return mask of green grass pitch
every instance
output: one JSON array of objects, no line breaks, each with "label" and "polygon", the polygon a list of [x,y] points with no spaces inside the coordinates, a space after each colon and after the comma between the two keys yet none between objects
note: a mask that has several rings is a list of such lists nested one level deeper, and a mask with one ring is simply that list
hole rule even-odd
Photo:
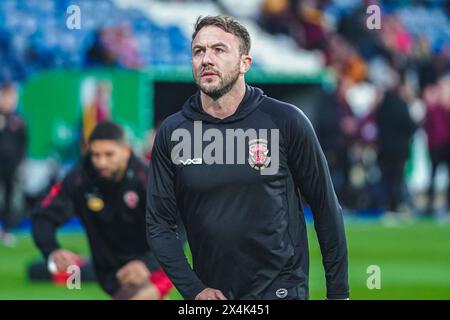
[{"label": "green grass pitch", "polygon": [[[386,228],[376,222],[363,222],[353,221],[346,224],[349,253],[349,279],[352,299],[450,299],[450,225],[438,225],[431,222],[417,222],[392,228]],[[71,290],[48,283],[28,282],[26,274],[26,265],[37,258],[39,254],[28,234],[18,236],[18,245],[14,248],[0,247],[0,299],[108,299],[96,283],[81,283],[81,290]],[[309,243],[311,254],[310,279],[310,299],[321,299],[325,298],[325,285],[323,269],[321,263],[321,257],[313,228],[309,225]],[[88,253],[87,243],[83,233],[61,233],[59,239],[64,247],[84,254]],[[369,276],[366,269],[371,265],[378,265],[381,271],[381,289],[367,289],[367,280]],[[170,295],[170,299],[182,299],[174,289]]]}]

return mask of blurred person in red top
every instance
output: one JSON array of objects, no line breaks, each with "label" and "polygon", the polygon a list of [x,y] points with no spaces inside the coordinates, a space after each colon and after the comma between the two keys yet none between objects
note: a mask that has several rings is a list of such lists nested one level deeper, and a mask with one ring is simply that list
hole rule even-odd
[{"label": "blurred person in red top", "polygon": [[0,210],[1,217],[3,224],[3,231],[0,230],[0,240],[4,245],[13,246],[15,242],[15,237],[9,232],[12,225],[12,217],[11,212],[14,180],[17,170],[25,155],[26,143],[26,131],[24,122],[16,113],[18,98],[17,87],[11,83],[5,83],[0,90],[0,184],[3,189],[4,199],[2,208]]},{"label": "blurred person in red top", "polygon": [[[428,145],[431,162],[431,172],[430,183],[428,191],[427,215],[432,216],[434,211],[435,189],[435,178],[437,167],[441,164],[445,164],[450,171],[450,79],[442,78],[435,84],[428,85],[424,91],[424,101],[426,105],[427,113],[425,118],[424,127],[427,134]],[[446,209],[450,210],[450,185],[447,188],[447,205]]]}]

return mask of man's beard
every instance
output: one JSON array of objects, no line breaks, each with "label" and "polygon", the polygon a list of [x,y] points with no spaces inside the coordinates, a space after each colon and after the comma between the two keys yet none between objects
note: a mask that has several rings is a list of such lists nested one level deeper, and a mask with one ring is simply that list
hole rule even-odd
[{"label": "man's beard", "polygon": [[224,77],[222,75],[219,71],[212,70],[220,79],[219,83],[217,86],[209,88],[205,86],[202,86],[200,82],[201,77],[195,81],[197,85],[201,91],[214,100],[217,100],[229,92],[234,86],[238,79],[240,74],[239,69],[239,63],[236,68],[229,74]]},{"label": "man's beard", "polygon": [[101,175],[99,171],[96,170],[97,178],[100,183],[113,183],[118,182],[120,174],[120,170],[113,171],[109,176],[105,176]]}]

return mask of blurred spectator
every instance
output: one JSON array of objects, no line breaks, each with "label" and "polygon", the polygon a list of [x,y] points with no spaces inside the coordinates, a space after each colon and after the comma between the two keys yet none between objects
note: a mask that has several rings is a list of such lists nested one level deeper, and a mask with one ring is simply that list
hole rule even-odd
[{"label": "blurred spectator", "polygon": [[297,28],[294,37],[300,46],[306,49],[312,50],[319,49],[324,50],[328,32],[328,28],[323,9],[324,5],[330,1],[322,0],[313,0],[301,1],[297,0],[295,6]]},{"label": "blurred spectator", "polygon": [[118,63],[118,59],[115,53],[110,50],[108,41],[111,30],[104,28],[103,29],[97,30],[94,35],[92,45],[88,49],[86,55],[86,62],[87,66],[93,67],[100,66],[117,66]]},{"label": "blurred spectator", "polygon": [[399,211],[399,206],[402,202],[405,189],[404,176],[404,169],[410,153],[410,145],[413,134],[416,129],[416,125],[410,115],[409,108],[407,102],[407,88],[403,78],[400,76],[398,82],[391,88],[387,90],[380,106],[376,114],[376,123],[378,127],[378,162],[382,175],[383,189],[386,194],[386,198],[388,213],[395,213]]},{"label": "blurred spectator", "polygon": [[374,112],[377,102],[377,95],[374,86],[366,82],[355,83],[353,78],[343,75],[338,83],[337,100],[340,114],[339,121],[339,127],[343,136],[346,149],[345,154],[341,156],[341,160],[345,161],[342,166],[345,171],[347,184],[344,189],[349,206],[353,208],[365,208],[370,205],[372,201],[368,195],[371,182],[368,178],[367,172],[373,164],[374,160],[366,155],[373,153],[374,145],[377,132],[374,122]]},{"label": "blurred spectator", "polygon": [[341,71],[343,76],[348,77],[356,82],[363,81],[367,76],[367,67],[366,63],[360,55],[352,48],[350,48],[343,65]]},{"label": "blurred spectator", "polygon": [[281,34],[290,35],[293,21],[293,17],[289,0],[265,0],[263,1],[259,20],[259,24],[268,32],[272,34]]},{"label": "blurred spectator", "polygon": [[[428,85],[424,92],[424,100],[427,110],[424,127],[427,134],[428,144],[432,170],[431,169],[430,183],[428,193],[428,200],[426,214],[429,216],[433,216],[435,195],[435,179],[437,167],[441,164],[445,164],[450,171],[450,83],[447,79],[443,78],[436,84]],[[450,210],[450,181],[446,193],[447,201],[446,210]]]},{"label": "blurred spectator", "polygon": [[350,12],[342,16],[337,25],[337,32],[361,53],[364,57],[368,58],[374,56],[379,49],[379,43],[376,31],[368,29],[366,23],[368,16],[366,12],[368,6],[372,4],[377,4],[376,1],[366,0],[361,2],[359,6]]},{"label": "blurred spectator", "polygon": [[86,64],[89,66],[108,66],[113,67],[117,66],[127,68],[137,68],[141,65],[136,41],[133,36],[131,27],[126,24],[111,28],[103,28],[97,31],[96,30],[92,44],[88,49],[86,55]]},{"label": "blurred spectator", "polygon": [[127,24],[123,24],[116,28],[115,41],[114,51],[117,53],[118,61],[120,66],[126,68],[138,68],[141,64],[138,52],[137,43],[134,37],[132,32],[132,28]]},{"label": "blurred spectator", "polygon": [[264,0],[262,4],[259,20],[260,26],[268,32],[272,34],[283,34],[291,36],[297,43],[301,47],[309,50],[324,49],[329,28],[324,14],[323,7],[330,1],[326,0]]},{"label": "blurred spectator", "polygon": [[[436,83],[438,79],[446,74],[450,69],[449,51],[447,53],[444,46],[440,51],[435,54],[427,55],[429,54],[423,56],[418,63],[419,63],[419,68],[418,72],[420,89],[423,90],[430,84]],[[424,42],[426,40],[421,40]]]},{"label": "blurred spectator", "polygon": [[325,53],[327,64],[336,72],[338,79],[344,83],[353,84],[362,81],[366,79],[368,70],[367,63],[354,47],[349,44],[345,39],[338,35],[334,35],[329,38]]},{"label": "blurred spectator", "polygon": [[0,234],[0,239],[2,243],[9,246],[13,246],[15,241],[14,236],[9,232],[12,225],[12,201],[14,180],[19,164],[24,160],[26,144],[26,130],[23,120],[15,113],[18,100],[18,96],[17,87],[11,83],[7,83],[2,86],[0,90],[0,182],[4,191],[4,197],[3,206],[0,211],[3,222],[3,230]]},{"label": "blurred spectator", "polygon": [[413,40],[410,34],[401,22],[396,16],[392,15],[385,15],[383,18],[383,26],[380,31],[379,35],[384,46],[390,51],[398,54],[407,55],[411,54],[413,45]]}]

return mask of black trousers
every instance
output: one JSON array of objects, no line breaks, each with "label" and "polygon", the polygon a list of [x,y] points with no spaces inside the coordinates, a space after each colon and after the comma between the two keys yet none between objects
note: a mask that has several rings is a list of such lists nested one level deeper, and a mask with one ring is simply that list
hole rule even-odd
[{"label": "black trousers", "polygon": [[0,210],[0,217],[3,223],[3,228],[5,232],[9,231],[12,225],[12,214],[11,210],[12,204],[13,188],[14,184],[15,170],[12,170],[8,172],[0,172],[0,184],[4,191],[3,207]]},{"label": "black trousers", "polygon": [[385,201],[389,210],[394,212],[398,211],[398,208],[403,199],[405,183],[404,176],[404,171],[407,160],[407,158],[401,157],[395,157],[381,156],[378,161],[382,176],[382,181],[385,193]]}]

